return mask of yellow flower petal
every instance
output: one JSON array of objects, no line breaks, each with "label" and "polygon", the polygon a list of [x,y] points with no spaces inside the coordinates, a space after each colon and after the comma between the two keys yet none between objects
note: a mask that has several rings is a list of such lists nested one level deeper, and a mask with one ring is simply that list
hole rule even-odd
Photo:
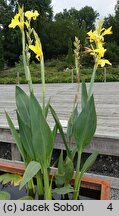
[{"label": "yellow flower petal", "polygon": [[39,15],[38,11],[36,10],[34,11],[34,15],[33,19],[36,20],[36,19]]},{"label": "yellow flower petal", "polygon": [[106,59],[101,59],[97,62],[98,65],[102,65],[100,66],[103,67],[106,65],[104,64],[113,65]]},{"label": "yellow flower petal", "polygon": [[28,21],[26,21],[25,24],[28,29],[30,25]]},{"label": "yellow flower petal", "polygon": [[33,13],[33,11],[29,11],[25,12],[25,18],[26,16],[28,20],[31,20],[32,17],[35,21],[36,19],[39,15],[38,11],[36,9]]},{"label": "yellow flower petal", "polygon": [[102,36],[112,34],[112,26],[107,29],[105,29],[105,30],[102,34]]},{"label": "yellow flower petal", "polygon": [[21,30],[24,26],[24,23],[22,22],[20,22],[20,13],[19,13],[15,15],[13,19],[12,17],[12,20],[8,27],[11,28],[16,28],[14,27],[19,26]]},{"label": "yellow flower petal", "polygon": [[36,41],[35,43],[35,47],[34,45],[29,45],[29,47],[36,55],[37,60],[38,60],[39,62],[42,57],[42,51],[39,45],[38,41]]}]

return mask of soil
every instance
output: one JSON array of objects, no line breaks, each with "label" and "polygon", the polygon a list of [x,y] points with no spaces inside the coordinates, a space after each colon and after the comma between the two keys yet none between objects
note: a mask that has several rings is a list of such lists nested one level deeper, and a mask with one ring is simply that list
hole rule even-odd
[{"label": "soil", "polygon": [[12,159],[11,154],[11,145],[9,144],[0,142],[0,158],[11,160]]},{"label": "soil", "polygon": [[[100,155],[99,155],[96,160],[92,166],[88,171],[88,172],[96,174],[110,176],[114,177],[119,178],[119,157],[114,156]],[[11,160],[11,145],[9,144],[0,143],[0,158],[7,159]],[[56,148],[53,152],[52,163],[53,165],[54,161],[58,160],[60,154],[60,150],[56,150]],[[81,162],[81,166],[82,166],[89,155],[90,154],[83,153]],[[76,165],[76,158],[75,156],[75,162],[74,162]],[[64,150],[64,154],[65,156],[65,152]]]},{"label": "soil", "polygon": [[[92,173],[102,175],[114,177],[119,178],[119,157],[113,156],[102,155],[98,155],[97,159],[96,160],[89,170],[87,171],[90,173]],[[57,160],[60,154],[60,150],[54,150],[53,154],[52,163]],[[89,156],[91,154],[83,153],[82,156],[81,162],[81,166],[83,165],[85,161]],[[77,157],[76,156],[74,162],[76,165],[76,161]]]}]

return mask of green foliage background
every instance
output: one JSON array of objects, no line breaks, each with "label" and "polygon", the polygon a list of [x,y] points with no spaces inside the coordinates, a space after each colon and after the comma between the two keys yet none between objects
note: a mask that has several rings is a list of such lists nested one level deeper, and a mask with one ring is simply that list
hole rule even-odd
[{"label": "green foliage background", "polygon": [[[64,9],[64,11],[56,14],[57,15],[53,16],[53,9],[51,0],[33,0],[9,0],[9,5],[7,0],[1,0],[0,3],[0,71],[1,69],[0,78],[0,83],[8,83],[16,83],[16,74],[12,71],[17,71],[18,67],[19,57],[22,52],[21,40],[21,36],[19,28],[13,29],[9,29],[8,26],[11,21],[11,18],[17,13],[18,4],[23,5],[24,3],[25,10],[35,9],[39,11],[40,15],[37,20],[38,21],[33,21],[32,25],[33,25],[41,39],[45,60],[48,64],[56,64],[55,67],[50,67],[50,71],[49,74],[55,72],[54,77],[48,78],[46,74],[46,78],[48,82],[58,82],[58,79],[63,81],[61,73],[61,78],[59,78],[59,74],[65,69],[74,63],[73,62],[72,49],[73,51],[73,43],[75,36],[79,37],[82,44],[82,50],[84,46],[88,46],[87,36],[86,34],[90,29],[94,29],[95,23],[100,14],[91,7],[87,6],[78,10],[72,7],[70,10]],[[115,6],[115,14],[105,17],[104,24],[105,28],[112,26],[113,34],[106,37],[106,41],[105,46],[107,50],[105,57],[111,61],[116,71],[118,71],[119,59],[119,39],[118,35],[119,29],[119,0]],[[92,67],[93,63],[91,58],[83,55],[81,62],[83,68]],[[17,67],[14,69],[9,69],[9,77],[5,78],[6,71],[3,72],[3,67],[7,65],[7,67],[14,67],[16,63]],[[107,80],[118,80],[118,73],[112,75],[107,76]],[[64,80],[67,82],[71,79],[63,71]],[[89,73],[87,72],[86,76],[86,80],[89,80]],[[34,77],[34,82],[40,79],[38,77]],[[30,62],[35,61],[34,54]],[[99,75],[97,80],[101,81],[101,75]],[[21,77],[22,82],[26,82],[22,78],[22,72]],[[46,67],[46,71],[49,71],[49,67]],[[37,69],[37,64],[33,69]],[[66,59],[62,61],[62,57],[63,58]],[[10,82],[10,75],[12,80]],[[59,61],[56,59],[60,59],[61,61]],[[65,79],[66,75],[67,79]]]}]

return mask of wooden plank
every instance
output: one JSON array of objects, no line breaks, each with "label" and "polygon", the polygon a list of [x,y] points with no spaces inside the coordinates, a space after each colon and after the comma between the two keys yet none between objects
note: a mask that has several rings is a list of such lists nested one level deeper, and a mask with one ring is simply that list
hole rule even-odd
[{"label": "wooden plank", "polygon": [[[90,149],[98,148],[103,153],[114,154],[118,155],[119,149],[118,151],[119,135],[119,81],[114,83],[95,83],[94,87],[95,101],[96,101],[97,119],[98,123],[96,133],[91,146],[87,151],[93,151]],[[72,110],[72,104],[74,100],[74,97],[77,86],[76,84],[46,84],[46,98],[47,102],[51,96],[51,102],[57,113],[60,119],[67,121],[69,117]],[[0,98],[0,141],[4,142],[6,141],[10,143],[15,143],[8,129],[8,126],[4,110],[8,111],[17,129],[18,126],[15,112],[16,108],[15,97],[15,85],[0,85],[0,93],[1,91]],[[37,84],[34,87],[34,91],[39,101],[41,101],[41,85]],[[51,128],[53,128],[54,122],[52,118],[51,113],[48,117],[48,121]],[[28,93],[28,85],[20,85],[21,89],[22,88]],[[63,149],[63,145],[60,138],[56,147],[60,145]],[[66,133],[66,126],[64,130]],[[89,84],[86,85],[89,87]]]},{"label": "wooden plank", "polygon": [[21,158],[20,153],[16,144],[12,143],[11,146],[11,152],[12,160],[22,161],[21,160]]}]

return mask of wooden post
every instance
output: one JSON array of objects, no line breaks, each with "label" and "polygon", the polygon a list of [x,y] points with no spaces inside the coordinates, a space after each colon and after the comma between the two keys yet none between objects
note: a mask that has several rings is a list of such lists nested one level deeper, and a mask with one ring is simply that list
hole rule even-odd
[{"label": "wooden post", "polygon": [[21,84],[20,83],[19,71],[17,71],[17,84]]},{"label": "wooden post", "polygon": [[11,143],[11,154],[12,160],[19,161],[21,161],[21,157],[18,149],[16,145],[17,144]]}]

